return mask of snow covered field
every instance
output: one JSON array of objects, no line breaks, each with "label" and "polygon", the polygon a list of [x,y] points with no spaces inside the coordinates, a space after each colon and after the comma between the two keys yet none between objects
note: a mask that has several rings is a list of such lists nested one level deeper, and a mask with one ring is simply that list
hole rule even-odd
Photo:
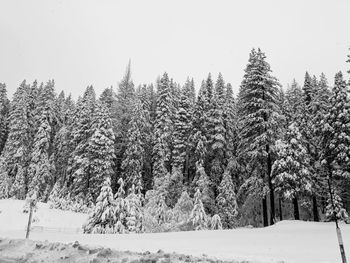
[{"label": "snow covered field", "polygon": [[[341,262],[336,236],[334,223],[322,223],[295,221],[284,221],[267,228],[252,229],[244,228],[232,230],[185,232],[150,234],[108,235],[85,235],[77,232],[87,217],[85,214],[49,209],[47,204],[39,203],[38,210],[33,217],[40,220],[32,225],[44,227],[44,232],[38,228],[29,236],[35,240],[47,240],[53,242],[73,242],[77,240],[83,244],[108,247],[120,250],[127,250],[141,252],[145,251],[156,252],[160,249],[167,252],[176,252],[198,256],[203,254],[221,259],[248,260],[255,262],[261,262],[312,263]],[[22,213],[24,201],[12,200],[0,200],[0,237],[17,238],[24,238],[25,234],[24,230],[28,219],[28,214]],[[348,258],[350,258],[350,225],[341,224],[345,248]]]}]

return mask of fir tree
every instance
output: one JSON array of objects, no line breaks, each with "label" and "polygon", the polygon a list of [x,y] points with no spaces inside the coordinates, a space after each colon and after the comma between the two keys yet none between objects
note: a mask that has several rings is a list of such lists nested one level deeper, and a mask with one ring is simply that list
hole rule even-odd
[{"label": "fir tree", "polygon": [[[279,109],[277,103],[278,99],[277,97],[279,84],[276,78],[272,77],[270,66],[265,60],[265,54],[260,49],[256,50],[254,48],[250,54],[248,65],[245,70],[245,74],[239,92],[239,113],[240,137],[241,141],[240,146],[241,151],[244,151],[249,158],[259,163],[261,177],[265,179],[269,188],[270,200],[270,223],[273,224],[275,216],[274,193],[271,171],[272,165],[272,151],[271,147],[276,139],[278,126],[279,114]],[[264,226],[268,226],[267,211],[267,197],[262,197]]]},{"label": "fir tree", "polygon": [[91,173],[87,169],[89,166],[89,153],[88,148],[90,139],[93,133],[92,125],[94,113],[96,106],[96,102],[95,93],[93,87],[88,86],[81,101],[78,101],[76,110],[75,123],[73,124],[71,144],[74,148],[69,161],[68,173],[69,177],[68,182],[68,186],[71,190],[73,196],[81,195],[87,197],[90,199],[85,201],[89,202],[93,198],[88,196],[89,190],[89,185]]},{"label": "fir tree", "polygon": [[194,204],[192,199],[187,192],[188,191],[183,191],[175,206],[173,210],[174,215],[174,219],[178,222],[183,223],[187,222],[189,220],[190,214],[193,209]]},{"label": "fir tree", "polygon": [[134,101],[136,96],[134,84],[131,77],[131,62],[129,61],[124,75],[118,86],[116,94],[116,100],[115,109],[112,113],[112,117],[115,135],[115,143],[116,165],[116,173],[121,174],[122,170],[121,165],[122,167],[123,156],[127,146],[128,132],[133,113]]},{"label": "fir tree", "polygon": [[190,220],[192,223],[195,231],[196,230],[205,230],[207,227],[207,218],[206,213],[205,213],[203,204],[201,200],[201,193],[199,189],[198,188],[194,196],[194,206],[192,211],[191,212],[190,216]]},{"label": "fir tree", "polygon": [[236,194],[235,194],[233,182],[230,173],[226,170],[221,181],[219,188],[219,193],[216,199],[218,208],[218,212],[221,219],[222,225],[225,228],[231,229],[237,225],[236,218],[238,214],[238,208],[236,198]]},{"label": "fir tree", "polygon": [[126,223],[128,231],[128,232],[133,233],[139,233],[143,231],[143,214],[141,200],[139,196],[136,192],[135,186],[133,184],[132,186],[127,197],[128,209],[126,219]]},{"label": "fir tree", "polygon": [[31,154],[31,159],[29,169],[29,180],[30,178],[29,189],[31,191],[37,191],[38,197],[45,201],[47,200],[50,191],[51,175],[52,170],[51,165],[49,159],[49,152],[48,154],[50,140],[50,136],[51,128],[46,118],[42,117],[42,121],[36,134],[34,140],[34,147]]},{"label": "fir tree", "polygon": [[11,106],[9,118],[9,131],[6,143],[2,153],[4,164],[3,162],[2,174],[0,177],[4,178],[8,178],[13,182],[10,187],[10,195],[20,199],[24,199],[28,190],[27,172],[28,166],[29,147],[31,142],[29,122],[28,119],[28,95],[29,87],[24,80],[15,93]]},{"label": "fir tree", "polygon": [[102,184],[106,177],[112,178],[113,174],[113,169],[115,156],[114,153],[114,136],[111,121],[108,110],[102,104],[98,104],[94,115],[92,129],[93,133],[88,143],[87,151],[88,155],[88,162],[86,167],[82,167],[79,169],[85,168],[85,172],[87,177],[85,182],[87,185],[89,193],[89,197],[91,195],[94,201],[97,196],[100,188]]},{"label": "fir tree", "polygon": [[[172,136],[172,126],[171,95],[170,85],[167,73],[164,74],[159,83],[158,88],[158,95],[156,113],[155,126],[154,131],[156,138],[156,140],[153,151],[154,155],[154,164],[153,171],[154,173],[155,187],[159,187],[158,183],[161,184],[163,179],[170,170],[171,150],[170,143]],[[158,181],[157,185],[156,183],[157,179]]]},{"label": "fir tree", "polygon": [[191,96],[192,96],[191,83],[188,79],[186,83],[180,93],[180,99],[178,105],[175,112],[174,121],[174,125],[173,142],[174,146],[173,153],[173,160],[172,165],[175,169],[179,169],[181,172],[185,171],[188,173],[188,150],[189,143],[188,139],[190,135],[192,128],[192,124],[193,102]]},{"label": "fir tree", "polygon": [[92,213],[89,217],[87,224],[84,227],[84,233],[114,233],[114,225],[116,220],[115,213],[113,193],[112,192],[110,178],[106,177],[105,179],[99,195],[97,199],[96,205]]},{"label": "fir tree", "polygon": [[330,194],[328,194],[328,195],[325,218],[326,221],[334,221],[335,219],[340,220],[347,222],[349,218],[349,216],[347,212],[344,208],[343,202],[341,198],[336,192],[333,188],[332,191],[332,195],[333,203],[330,196]]},{"label": "fir tree", "polygon": [[211,230],[221,230],[223,229],[220,216],[217,214],[216,214],[211,218],[210,225]]},{"label": "fir tree", "polygon": [[137,185],[139,181],[142,182],[142,174],[144,162],[144,142],[142,133],[146,125],[145,115],[140,101],[137,101],[134,106],[133,116],[130,123],[130,127],[128,132],[129,136],[127,140],[127,145],[122,164],[123,176],[125,184],[127,189],[133,185]]},{"label": "fir tree", "polygon": [[8,134],[8,118],[10,105],[9,101],[7,97],[6,85],[1,83],[0,84],[0,156],[2,152],[6,142]]},{"label": "fir tree", "polygon": [[126,219],[128,211],[128,202],[125,197],[124,185],[124,181],[121,177],[118,181],[119,187],[117,192],[115,195],[115,219],[116,217],[115,231],[119,233],[123,233],[127,230]]},{"label": "fir tree", "polygon": [[294,122],[288,127],[285,139],[287,141],[277,141],[276,144],[277,159],[274,163],[273,168],[275,175],[274,183],[277,191],[281,193],[285,198],[293,201],[294,209],[294,217],[296,220],[300,220],[299,212],[298,199],[302,194],[311,192],[311,185],[312,187],[309,159],[306,149],[302,140],[302,136],[298,128]]}]

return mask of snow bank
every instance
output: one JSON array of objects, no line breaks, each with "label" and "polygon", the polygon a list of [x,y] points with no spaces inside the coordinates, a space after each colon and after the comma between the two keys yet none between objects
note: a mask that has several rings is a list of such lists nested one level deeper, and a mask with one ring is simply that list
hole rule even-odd
[{"label": "snow bank", "polygon": [[[77,241],[83,244],[108,247],[123,251],[127,250],[141,252],[147,251],[156,252],[160,249],[167,252],[175,252],[199,256],[203,254],[221,259],[248,260],[255,262],[261,262],[310,263],[337,263],[341,261],[334,223],[323,223],[296,221],[283,221],[271,227],[254,229],[242,228],[232,230],[184,232],[151,234],[101,235],[89,235],[48,231],[31,233],[31,239],[38,240],[46,240],[65,243]],[[0,200],[0,236],[12,238],[24,238],[24,230],[28,215],[21,212],[25,201],[9,200]],[[49,209],[46,204],[39,203],[38,210],[34,215],[40,220],[34,224],[50,227],[74,228],[79,227],[85,222],[87,215],[78,213]],[[341,224],[346,253],[350,259],[350,225]]]}]

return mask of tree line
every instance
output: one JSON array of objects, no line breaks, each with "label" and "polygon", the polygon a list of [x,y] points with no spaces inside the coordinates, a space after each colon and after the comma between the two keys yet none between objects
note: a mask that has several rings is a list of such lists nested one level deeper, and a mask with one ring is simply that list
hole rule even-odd
[{"label": "tree line", "polygon": [[[105,221],[109,214],[120,228],[135,229],[139,209],[148,208],[158,224],[166,222],[165,211],[181,207],[192,200],[191,214],[188,215],[198,228],[202,228],[201,214],[210,215],[213,219],[212,225],[230,228],[241,225],[267,226],[285,218],[290,218],[319,221],[332,219],[334,215],[345,218],[350,207],[350,123],[349,82],[340,71],[335,75],[334,84],[330,85],[323,73],[318,78],[306,72],[303,86],[294,81],[284,89],[272,72],[264,53],[259,49],[252,49],[238,93],[235,97],[231,84],[225,82],[221,73],[214,79],[211,74],[200,84],[197,95],[193,79],[188,78],[182,86],[165,73],[153,84],[135,86],[132,80],[130,63],[116,90],[112,87],[106,88],[98,98],[92,86],[88,86],[83,95],[76,100],[62,92],[56,96],[54,80],[39,84],[36,80],[31,85],[24,80],[15,92],[11,101],[6,97],[6,84],[0,84],[0,197],[24,199],[34,193],[40,200],[53,202],[55,207],[85,211],[90,207],[94,212],[86,229],[91,229],[104,218],[103,229],[115,227]],[[329,191],[334,195],[335,204],[330,204]],[[110,212],[108,202],[118,211]],[[122,212],[127,203],[129,212]],[[101,224],[94,230],[101,232]]]}]

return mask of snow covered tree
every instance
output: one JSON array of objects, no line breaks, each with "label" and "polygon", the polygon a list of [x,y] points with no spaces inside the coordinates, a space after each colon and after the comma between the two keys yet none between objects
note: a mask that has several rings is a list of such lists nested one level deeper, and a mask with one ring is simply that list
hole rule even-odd
[{"label": "snow covered tree", "polygon": [[2,152],[6,142],[8,134],[8,117],[9,113],[10,103],[7,97],[6,85],[2,83],[0,83],[0,156]]},{"label": "snow covered tree", "polygon": [[173,122],[172,124],[171,97],[171,93],[169,79],[167,74],[165,72],[158,85],[158,95],[156,111],[156,115],[154,131],[156,140],[153,150],[154,158],[154,164],[153,168],[155,187],[160,187],[155,183],[158,179],[158,183],[162,184],[162,180],[170,170],[171,150],[172,128]]},{"label": "snow covered tree", "polygon": [[131,62],[129,61],[124,75],[117,88],[116,96],[115,111],[112,107],[112,117],[115,135],[115,143],[116,165],[116,174],[122,174],[122,169],[121,167],[124,153],[126,149],[128,140],[128,131],[130,128],[130,124],[132,117],[135,97],[136,97],[134,84],[131,75]]},{"label": "snow covered tree", "polygon": [[121,168],[123,172],[122,174],[127,189],[131,188],[132,185],[137,185],[139,181],[142,182],[142,174],[144,162],[144,142],[142,133],[146,125],[146,121],[144,111],[141,102],[137,100],[134,105],[134,109],[128,133],[129,137],[127,139],[127,146],[125,151]]},{"label": "snow covered tree", "polygon": [[113,193],[112,192],[110,178],[106,177],[105,179],[93,211],[89,216],[88,221],[84,227],[84,233],[98,233],[102,234],[109,233],[114,233],[114,225],[116,221]]},{"label": "snow covered tree", "polygon": [[188,150],[189,142],[188,140],[190,136],[192,127],[193,102],[192,97],[192,88],[191,81],[187,80],[186,84],[180,91],[180,98],[178,103],[178,107],[175,109],[174,124],[173,143],[174,147],[173,152],[173,160],[172,165],[174,169],[179,169],[179,171],[188,173]]},{"label": "snow covered tree", "polygon": [[[94,113],[96,106],[95,92],[92,86],[88,86],[82,99],[78,101],[75,113],[76,115],[74,120],[71,137],[72,136],[71,144],[74,149],[70,157],[69,163],[67,171],[69,177],[68,180],[67,185],[72,193],[73,197],[79,195],[87,196],[89,191],[89,184],[90,174],[86,169],[89,165],[89,155],[88,148],[90,139],[93,133],[92,125]],[[92,199],[92,197],[88,197],[88,199]],[[86,199],[87,202],[92,201]]]},{"label": "snow covered tree", "polygon": [[201,193],[199,189],[198,188],[194,196],[194,206],[191,212],[190,216],[190,220],[192,223],[195,231],[196,230],[203,230],[207,229],[207,218],[202,201],[201,200]]},{"label": "snow covered tree", "polygon": [[235,194],[233,182],[230,173],[226,170],[221,181],[218,191],[219,193],[216,199],[218,209],[218,213],[221,219],[222,225],[225,228],[229,229],[234,228],[237,224],[236,220],[238,213],[238,208],[236,198],[236,194]]},{"label": "snow covered tree", "polygon": [[115,195],[115,211],[114,209],[116,221],[115,226],[115,231],[118,233],[125,233],[127,229],[126,220],[127,215],[128,211],[128,202],[125,197],[124,182],[122,178],[121,177],[118,181],[119,187],[117,192]]},{"label": "snow covered tree", "polygon": [[288,126],[293,122],[297,122],[300,117],[302,113],[303,109],[302,110],[303,96],[302,89],[296,81],[294,78],[291,86],[287,88],[285,96],[285,101],[283,105],[283,108],[287,123],[287,127]]},{"label": "snow covered tree", "polygon": [[[246,67],[244,77],[240,88],[238,97],[239,103],[238,110],[239,120],[240,152],[244,152],[248,159],[258,163],[260,170],[261,177],[265,179],[269,188],[270,202],[270,223],[273,224],[275,216],[275,200],[271,174],[272,164],[272,147],[277,137],[278,127],[278,121],[280,118],[278,103],[278,88],[280,85],[275,77],[272,76],[270,66],[266,61],[266,55],[259,49],[257,50],[253,49],[250,54],[248,64]],[[267,196],[262,197],[263,213],[263,218],[264,226],[268,226],[267,209]]]},{"label": "snow covered tree", "polygon": [[174,213],[173,219],[180,223],[186,223],[189,219],[191,212],[193,209],[194,204],[192,199],[189,195],[187,191],[183,191],[175,206],[173,210],[173,215]]},{"label": "snow covered tree", "polygon": [[136,192],[135,186],[133,184],[126,199],[128,205],[127,210],[126,221],[126,225],[129,233],[138,233],[143,232],[143,216],[142,205],[140,197]]},{"label": "snow covered tree", "polygon": [[203,203],[206,213],[210,214],[214,214],[216,209],[215,205],[214,192],[211,186],[211,183],[209,178],[206,173],[204,168],[200,162],[199,161],[196,165],[197,170],[196,171],[196,176],[194,180],[195,184],[195,190],[199,189],[201,193],[201,200]]},{"label": "snow covered tree", "polygon": [[29,122],[28,119],[28,93],[29,87],[24,80],[14,94],[14,97],[12,101],[9,116],[9,126],[8,137],[2,152],[3,162],[0,178],[9,178],[11,182],[10,189],[10,195],[20,199],[24,199],[28,190],[27,177],[29,147],[31,142]]},{"label": "snow covered tree", "polygon": [[36,191],[39,199],[46,201],[48,197],[50,190],[50,180],[52,179],[51,174],[52,170],[51,165],[49,159],[49,155],[48,151],[49,149],[51,128],[46,118],[42,117],[41,123],[37,132],[34,139],[34,145],[33,149],[31,153],[31,157],[29,169],[29,177],[30,181],[29,186],[29,192]]},{"label": "snow covered tree", "polygon": [[325,218],[326,221],[331,221],[335,220],[336,217],[337,219],[338,220],[342,220],[347,222],[349,218],[349,216],[347,212],[344,208],[343,203],[341,198],[336,192],[333,187],[332,191],[332,195],[333,203],[330,196],[330,194],[328,194],[328,195]]},{"label": "snow covered tree", "polygon": [[328,111],[322,122],[322,127],[323,139],[322,144],[324,150],[322,156],[322,165],[327,168],[328,174],[330,176],[334,175],[345,176],[349,176],[350,162],[350,129],[347,127],[350,122],[350,105],[349,90],[341,72],[338,72],[335,77],[335,84],[333,88]]},{"label": "snow covered tree", "polygon": [[277,159],[273,165],[273,171],[275,175],[274,182],[277,191],[281,193],[285,198],[293,201],[294,209],[294,217],[297,221],[300,219],[298,202],[298,198],[303,194],[311,192],[312,181],[310,170],[310,161],[306,149],[304,145],[302,136],[296,124],[292,123],[288,128],[285,137],[285,141],[280,140],[276,142],[276,147]]},{"label": "snow covered tree", "polygon": [[210,229],[213,230],[221,230],[223,229],[220,216],[217,214],[216,214],[211,218],[210,223]]},{"label": "snow covered tree", "polygon": [[221,180],[224,168],[226,164],[225,154],[226,140],[226,132],[224,122],[224,109],[223,109],[225,101],[225,84],[222,76],[220,72],[215,87],[213,101],[214,105],[212,110],[209,114],[211,120],[212,128],[210,136],[210,149],[209,149],[211,157],[210,170],[210,177],[214,187],[216,193]]},{"label": "snow covered tree", "polygon": [[109,113],[105,106],[98,104],[96,108],[92,127],[93,133],[88,143],[87,152],[87,157],[88,161],[85,165],[80,167],[80,169],[86,176],[81,183],[87,187],[89,194],[93,199],[97,198],[98,193],[105,178],[107,177],[111,178],[114,173],[113,169],[115,156],[114,151],[114,136],[110,116],[109,118]]},{"label": "snow covered tree", "polygon": [[[341,179],[348,178],[350,169],[350,131],[349,127],[350,119],[350,107],[349,88],[345,81],[341,72],[338,72],[335,77],[335,83],[331,93],[330,104],[328,109],[321,124],[322,142],[321,162],[320,163],[325,172],[322,177],[327,181],[329,192],[333,189],[335,183]],[[337,197],[334,195],[333,201]],[[333,210],[337,209],[333,206]]]},{"label": "snow covered tree", "polygon": [[54,123],[56,120],[54,105],[55,98],[54,85],[54,81],[48,81],[46,85],[42,87],[37,103],[35,119],[38,126],[34,139],[32,147],[29,169],[28,175],[29,187],[29,191],[36,191],[39,199],[46,201],[55,182],[54,182],[52,174],[53,170],[52,164],[50,158],[52,151],[53,132],[52,132]]},{"label": "snow covered tree", "polygon": [[226,140],[225,148],[226,152],[225,153],[227,159],[230,159],[234,157],[237,153],[238,137],[236,109],[236,104],[234,99],[232,87],[230,83],[229,82],[226,86],[225,103],[224,101],[223,112],[224,121],[225,137],[225,142]]}]

